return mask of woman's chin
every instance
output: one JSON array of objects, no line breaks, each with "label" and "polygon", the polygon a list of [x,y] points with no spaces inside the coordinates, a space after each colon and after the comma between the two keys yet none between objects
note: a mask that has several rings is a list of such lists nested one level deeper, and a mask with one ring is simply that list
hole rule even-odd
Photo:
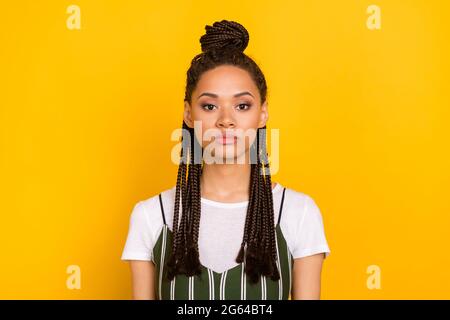
[{"label": "woman's chin", "polygon": [[205,162],[210,163],[215,163],[220,164],[218,163],[237,164],[244,164],[245,162],[244,152],[238,153],[237,154],[235,150],[232,150],[228,152],[224,152],[218,151],[216,150],[215,154],[210,157],[208,162],[205,158]]}]

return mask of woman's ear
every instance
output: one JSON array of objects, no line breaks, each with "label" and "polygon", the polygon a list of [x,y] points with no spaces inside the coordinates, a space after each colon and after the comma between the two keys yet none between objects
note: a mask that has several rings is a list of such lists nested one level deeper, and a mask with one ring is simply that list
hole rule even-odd
[{"label": "woman's ear", "polygon": [[267,99],[261,106],[261,110],[260,117],[259,121],[258,128],[263,128],[268,120],[268,106]]},{"label": "woman's ear", "polygon": [[183,117],[184,121],[188,126],[188,127],[193,128],[193,123],[191,113],[191,109],[190,105],[188,101],[185,101],[184,104],[184,113]]}]

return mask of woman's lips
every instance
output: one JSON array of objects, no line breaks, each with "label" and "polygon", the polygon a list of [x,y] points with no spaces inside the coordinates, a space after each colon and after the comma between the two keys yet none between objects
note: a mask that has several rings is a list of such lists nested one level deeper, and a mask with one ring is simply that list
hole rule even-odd
[{"label": "woman's lips", "polygon": [[223,145],[228,145],[235,144],[237,141],[237,137],[235,136],[220,136],[216,138],[216,141]]}]

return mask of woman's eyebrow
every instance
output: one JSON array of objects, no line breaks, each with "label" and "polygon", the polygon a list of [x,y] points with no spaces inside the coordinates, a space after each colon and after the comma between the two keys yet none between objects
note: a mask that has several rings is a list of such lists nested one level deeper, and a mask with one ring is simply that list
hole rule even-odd
[{"label": "woman's eyebrow", "polygon": [[[198,99],[203,96],[208,96],[214,98],[218,98],[218,95],[213,93],[205,92],[201,94],[196,98]],[[250,92],[246,91],[242,92],[241,92],[234,95],[234,97],[239,97],[245,95],[249,95],[253,97],[254,97]]]}]

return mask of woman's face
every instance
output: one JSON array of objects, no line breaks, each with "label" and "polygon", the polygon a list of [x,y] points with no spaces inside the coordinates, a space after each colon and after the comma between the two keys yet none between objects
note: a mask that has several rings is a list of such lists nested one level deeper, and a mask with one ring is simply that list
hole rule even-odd
[{"label": "woman's face", "polygon": [[206,163],[225,163],[241,163],[247,159],[249,148],[256,137],[257,129],[264,127],[268,118],[267,101],[261,105],[259,92],[256,85],[248,72],[238,67],[227,65],[222,65],[203,73],[199,80],[195,89],[192,94],[191,104],[185,101],[184,120],[188,126],[195,129],[195,134],[204,151],[204,159]]}]

